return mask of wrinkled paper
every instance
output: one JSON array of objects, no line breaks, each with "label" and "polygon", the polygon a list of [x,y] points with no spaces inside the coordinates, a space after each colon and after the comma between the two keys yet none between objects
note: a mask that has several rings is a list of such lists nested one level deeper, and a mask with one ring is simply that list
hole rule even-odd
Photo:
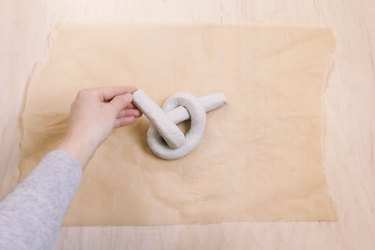
[{"label": "wrinkled paper", "polygon": [[330,29],[320,28],[256,26],[94,24],[60,24],[50,36],[51,44],[49,59],[46,63],[37,65],[29,83],[25,107],[22,117],[23,137],[22,141],[21,180],[25,177],[47,152],[55,148],[65,132],[70,105],[80,89],[102,86],[129,85],[141,88],[160,105],[175,92],[185,91],[200,96],[221,91],[227,96],[228,104],[217,110],[208,113],[206,130],[201,143],[193,152],[181,159],[169,161],[159,159],[152,154],[146,143],[146,132],[150,123],[144,116],[132,126],[116,129],[98,150],[86,169],[81,186],[65,218],[64,225],[148,225],[198,223],[213,223],[225,221],[297,221],[336,220],[336,215],[327,188],[322,162],[323,154],[323,111],[322,94],[332,62],[331,55],[336,44]]}]

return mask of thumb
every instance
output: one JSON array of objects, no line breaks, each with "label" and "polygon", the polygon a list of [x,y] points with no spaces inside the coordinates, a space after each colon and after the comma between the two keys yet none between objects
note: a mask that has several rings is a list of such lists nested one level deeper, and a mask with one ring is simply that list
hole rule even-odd
[{"label": "thumb", "polygon": [[119,95],[112,99],[110,102],[111,105],[116,112],[117,113],[119,112],[127,106],[132,100],[132,95],[128,93],[127,94]]}]

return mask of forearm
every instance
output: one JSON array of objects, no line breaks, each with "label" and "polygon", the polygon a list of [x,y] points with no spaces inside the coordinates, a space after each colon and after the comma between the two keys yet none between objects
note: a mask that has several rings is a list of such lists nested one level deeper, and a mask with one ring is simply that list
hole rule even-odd
[{"label": "forearm", "polygon": [[44,158],[27,178],[14,189],[0,204],[0,249],[51,249],[58,234],[61,224],[61,222],[74,194],[80,183],[82,172],[78,162],[70,155],[62,151],[54,151],[45,156]]},{"label": "forearm", "polygon": [[72,105],[70,114],[68,130],[56,151],[52,152],[45,157],[31,174],[11,193],[0,203],[0,249],[50,249],[59,231],[61,222],[75,192],[79,185],[83,170],[99,145],[107,138],[114,128],[130,125],[136,118],[141,116],[141,112],[131,104],[132,98],[131,93],[136,89],[131,87],[109,87],[105,88],[88,89],[80,91]]}]

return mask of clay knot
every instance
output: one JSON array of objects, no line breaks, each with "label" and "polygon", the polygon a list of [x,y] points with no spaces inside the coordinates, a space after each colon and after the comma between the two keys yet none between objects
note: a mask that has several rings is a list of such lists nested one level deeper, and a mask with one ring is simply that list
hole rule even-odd
[{"label": "clay knot", "polygon": [[[220,107],[226,103],[226,99],[224,93],[217,93],[199,98],[189,93],[183,92],[178,93],[168,98],[161,108],[147,96],[143,90],[139,89],[133,93],[133,102],[146,116],[152,124],[149,128],[147,134],[147,141],[150,148],[154,154],[161,158],[170,160],[179,158],[191,152],[199,143],[203,135],[206,123],[206,112]],[[191,125],[189,131],[184,135],[176,124],[191,118]]]}]

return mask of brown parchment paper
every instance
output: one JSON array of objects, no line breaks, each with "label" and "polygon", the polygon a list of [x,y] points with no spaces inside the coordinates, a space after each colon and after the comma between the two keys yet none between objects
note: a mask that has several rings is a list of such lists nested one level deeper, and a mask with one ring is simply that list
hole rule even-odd
[{"label": "brown parchment paper", "polygon": [[132,126],[115,130],[99,149],[86,170],[81,187],[65,217],[65,225],[146,225],[192,223],[212,223],[226,221],[265,221],[284,220],[303,221],[336,219],[334,209],[329,195],[322,165],[323,139],[323,113],[322,94],[329,69],[332,63],[331,56],[335,43],[330,30],[322,28],[252,26],[127,25],[123,24],[89,25],[62,24],[51,34],[51,48],[48,62],[36,67],[29,84],[25,108],[22,118],[23,130],[21,170],[22,180],[41,158],[59,142],[65,130],[69,108],[78,90],[97,86],[116,85],[132,85],[144,89],[148,95],[160,104],[171,95],[179,91],[187,91],[199,96],[222,90],[227,96],[228,104],[222,108],[208,114],[207,127],[201,144],[189,155],[179,160],[167,161],[156,158],[147,147],[146,134],[149,123],[145,117]]}]

